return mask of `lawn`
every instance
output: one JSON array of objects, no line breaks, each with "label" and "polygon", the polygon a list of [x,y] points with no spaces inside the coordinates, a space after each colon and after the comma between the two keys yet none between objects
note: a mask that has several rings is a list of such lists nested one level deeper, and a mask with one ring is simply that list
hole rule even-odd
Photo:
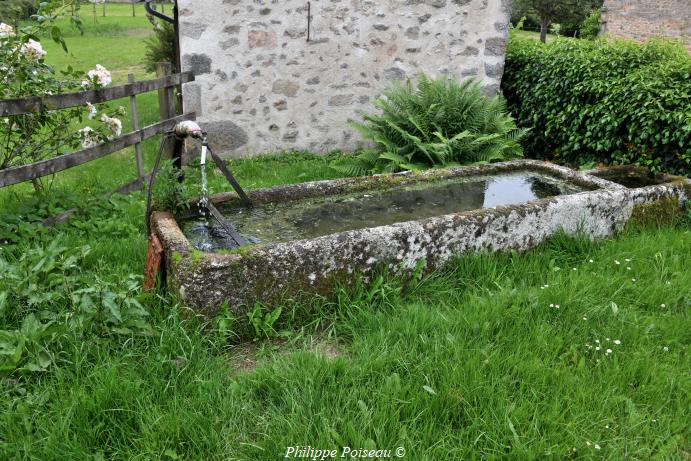
[{"label": "lawn", "polygon": [[[282,306],[284,314],[272,334],[241,341],[233,332],[247,327],[250,319],[223,313],[216,319],[200,319],[170,293],[144,294],[139,289],[145,258],[144,197],[141,192],[104,200],[102,194],[134,176],[133,154],[127,151],[57,175],[49,192],[38,196],[27,184],[0,189],[0,459],[282,460],[290,447],[384,449],[409,460],[516,459],[687,459],[691,456],[690,393],[691,219],[688,211],[678,222],[644,227],[633,223],[620,236],[601,242],[558,236],[529,253],[475,254],[457,258],[445,268],[403,287],[394,274],[384,273],[350,291],[336,289],[331,300],[315,298],[298,305],[262,306],[269,311]],[[232,170],[246,189],[338,177],[329,164],[334,155],[290,154],[229,162]],[[70,49],[91,48],[85,69],[99,63],[125,71],[142,56],[107,56],[96,49],[97,31],[68,38]],[[72,207],[81,209],[71,221],[53,228],[40,226],[41,220]],[[125,14],[130,5],[119,5],[123,12],[112,30],[126,30],[125,21],[142,22]],[[186,170],[189,194],[198,193],[198,170]],[[211,192],[229,190],[221,175],[212,172]],[[147,147],[148,161],[156,147],[154,139]]]},{"label": "lawn", "polygon": [[[406,459],[527,458],[683,458],[688,455],[689,359],[689,330],[691,233],[686,222],[673,227],[629,228],[622,236],[599,244],[560,237],[527,254],[467,255],[405,290],[390,274],[349,294],[340,290],[332,303],[317,299],[302,306],[284,305],[303,314],[281,321],[279,337],[238,343],[217,318],[203,333],[199,322],[172,295],[136,296],[149,314],[146,333],[81,330],[63,332],[46,346],[52,361],[45,372],[18,371],[3,378],[0,424],[0,459],[201,459],[279,459],[289,446],[382,448],[406,447]],[[92,247],[76,271],[82,277],[117,285],[144,266],[143,196],[136,194],[102,205],[51,231],[27,224],[9,233],[22,236],[0,252],[2,264],[35,266],[44,255],[20,261],[55,242],[66,248]],[[303,155],[234,162],[241,183],[254,187],[330,177],[325,159]],[[75,309],[67,294],[57,300],[15,304],[0,317],[5,329],[18,327],[17,313],[50,311],[59,317]],[[26,300],[23,284],[9,286],[0,279],[0,292],[9,292],[9,299]],[[52,286],[47,276],[33,289],[63,292],[70,287]],[[12,215],[2,220],[5,231],[18,219]],[[28,216],[48,213],[45,202]],[[67,250],[53,258],[58,262],[68,254]]]}]

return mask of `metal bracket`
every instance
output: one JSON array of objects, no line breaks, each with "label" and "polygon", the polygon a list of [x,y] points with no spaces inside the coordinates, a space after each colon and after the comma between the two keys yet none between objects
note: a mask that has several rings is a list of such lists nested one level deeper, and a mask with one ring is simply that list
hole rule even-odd
[{"label": "metal bracket", "polygon": [[158,12],[152,8],[150,4],[153,0],[144,0],[145,8],[147,12],[148,13],[156,17],[165,21],[173,24],[175,23],[175,19]]},{"label": "metal bracket", "polygon": [[311,37],[311,2],[307,1],[307,13],[308,11],[307,20],[307,42],[309,42]]}]

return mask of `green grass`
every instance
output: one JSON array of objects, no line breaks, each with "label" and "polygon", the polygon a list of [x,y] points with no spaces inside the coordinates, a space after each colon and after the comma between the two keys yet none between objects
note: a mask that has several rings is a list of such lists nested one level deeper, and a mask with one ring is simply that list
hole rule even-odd
[{"label": "green grass", "polygon": [[[404,291],[395,277],[384,276],[376,286],[340,294],[336,303],[317,301],[294,307],[304,315],[284,319],[279,329],[289,331],[285,339],[244,344],[226,343],[213,328],[202,334],[199,322],[170,296],[141,298],[151,315],[152,335],[86,335],[63,340],[54,366],[46,373],[16,373],[6,377],[0,389],[0,459],[157,459],[280,459],[288,446],[407,448],[407,459],[539,458],[684,459],[689,453],[689,361],[691,278],[688,262],[691,240],[688,227],[629,229],[623,236],[598,244],[561,237],[528,254],[468,255]],[[45,234],[30,234],[1,252],[11,261],[31,248],[43,247],[58,237],[74,248],[88,243],[94,249],[80,269],[88,277],[117,281],[144,266],[143,199],[137,194]],[[329,160],[304,155],[235,161],[232,165],[242,183],[257,187],[332,176],[325,166]],[[58,305],[50,308],[60,312],[67,307]],[[324,351],[339,351],[333,358]],[[598,339],[603,350],[594,351]]]},{"label": "green grass", "polygon": [[[511,32],[522,38],[528,38],[539,41],[540,39],[540,32],[536,32],[523,30],[515,30]],[[548,43],[552,42],[552,41],[556,40],[557,36],[549,32],[546,39]]]},{"label": "green grass", "polygon": [[64,52],[60,45],[45,37],[41,42],[47,53],[46,61],[57,69],[63,69],[70,65],[74,68],[86,71],[94,68],[96,64],[100,64],[113,71],[114,84],[126,83],[128,73],[133,73],[138,80],[152,76],[144,70],[143,57],[146,50],[145,41],[153,32],[152,24],[146,18],[143,4],[136,5],[136,17],[132,17],[131,5],[123,4],[106,4],[106,17],[101,17],[100,4],[95,24],[91,12],[91,5],[84,5],[80,10],[84,31],[83,35],[64,18],[56,22],[62,29],[68,48],[68,53]]}]

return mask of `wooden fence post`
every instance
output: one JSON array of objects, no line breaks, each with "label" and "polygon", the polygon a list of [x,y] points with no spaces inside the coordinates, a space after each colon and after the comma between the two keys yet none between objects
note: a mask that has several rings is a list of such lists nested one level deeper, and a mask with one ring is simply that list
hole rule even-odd
[{"label": "wooden fence post", "polygon": [[136,17],[136,10],[135,6],[136,0],[132,0],[132,16],[135,17]]},{"label": "wooden fence post", "polygon": [[[160,119],[161,121],[175,117],[175,108],[173,100],[173,90],[169,87],[158,89]],[[156,63],[156,72],[157,78],[172,74],[172,67],[170,63]],[[167,143],[167,144],[163,153],[163,158],[172,159],[173,155],[173,143]]]},{"label": "wooden fence post", "polygon": [[[142,153],[141,142],[137,142],[135,145],[135,153],[137,172],[137,178],[140,183],[143,184],[144,178],[144,174],[142,158]],[[132,131],[138,131],[139,129],[138,112],[136,99],[136,95],[130,95],[131,117]],[[134,83],[134,74],[128,74],[128,83]]]}]

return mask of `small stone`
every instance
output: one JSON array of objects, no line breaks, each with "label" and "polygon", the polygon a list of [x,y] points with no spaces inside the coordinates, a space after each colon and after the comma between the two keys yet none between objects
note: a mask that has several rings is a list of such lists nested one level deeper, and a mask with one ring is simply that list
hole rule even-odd
[{"label": "small stone", "polygon": [[404,80],[406,77],[406,73],[403,69],[393,67],[388,69],[384,70],[384,75],[387,79],[392,80]]},{"label": "small stone", "polygon": [[209,26],[206,24],[200,23],[180,22],[180,34],[186,37],[192,38],[193,40],[197,40],[201,37],[204,32]]},{"label": "small stone", "polygon": [[417,25],[413,27],[409,27],[405,32],[405,36],[410,39],[415,39],[419,38],[420,29]]},{"label": "small stone", "polygon": [[329,106],[344,106],[349,105],[352,103],[354,96],[353,94],[343,94],[339,95],[335,95],[330,97],[328,103]]},{"label": "small stone", "polygon": [[287,80],[276,80],[273,84],[272,88],[272,92],[276,94],[281,94],[288,97],[294,97],[297,93],[300,87],[297,83]]},{"label": "small stone", "polygon": [[485,75],[489,77],[498,79],[502,77],[504,70],[504,62],[493,64],[485,63]]},{"label": "small stone", "polygon": [[506,49],[506,39],[503,37],[494,37],[486,40],[485,45],[485,50],[484,54],[487,56],[504,56]]},{"label": "small stone", "polygon": [[252,30],[248,32],[248,44],[250,49],[258,48],[262,48],[271,49],[277,47],[277,37],[275,32],[259,30]]},{"label": "small stone", "polygon": [[206,74],[211,72],[211,67],[212,61],[210,57],[204,54],[186,54],[182,56],[182,64],[184,69],[192,71],[196,75],[201,75]]},{"label": "small stone", "polygon": [[224,27],[222,31],[227,34],[238,34],[240,30],[240,25],[229,25]]},{"label": "small stone", "polygon": [[219,42],[219,46],[224,50],[236,46],[240,43],[238,38],[233,37],[227,40]]}]

